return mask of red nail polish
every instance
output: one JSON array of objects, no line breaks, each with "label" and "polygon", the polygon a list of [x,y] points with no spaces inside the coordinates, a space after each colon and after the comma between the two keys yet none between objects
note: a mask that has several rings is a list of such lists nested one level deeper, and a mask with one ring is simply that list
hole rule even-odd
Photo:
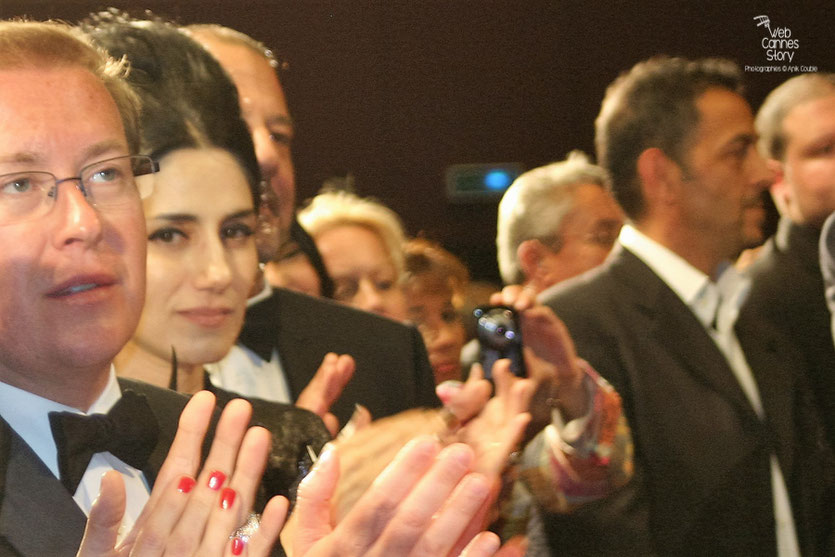
[{"label": "red nail polish", "polygon": [[230,488],[224,488],[221,493],[220,504],[221,509],[227,509],[231,508],[234,503],[236,497],[236,493],[234,489]]},{"label": "red nail polish", "polygon": [[245,543],[242,539],[238,538],[233,538],[232,543],[231,549],[233,555],[241,555],[245,547]]},{"label": "red nail polish", "polygon": [[208,487],[212,490],[216,491],[221,488],[226,478],[225,474],[219,471],[215,471],[210,474],[208,481]]},{"label": "red nail polish", "polygon": [[184,493],[189,493],[194,486],[196,482],[193,478],[187,476],[183,476],[180,480],[177,488],[179,492]]}]

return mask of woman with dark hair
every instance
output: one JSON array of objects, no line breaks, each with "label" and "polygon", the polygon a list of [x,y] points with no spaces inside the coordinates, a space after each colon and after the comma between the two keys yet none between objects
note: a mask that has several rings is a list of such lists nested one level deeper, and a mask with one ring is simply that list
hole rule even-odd
[{"label": "woman with dark hair", "polygon": [[[125,57],[132,68],[128,78],[142,100],[140,149],[159,163],[152,193],[143,199],[148,238],[146,301],[138,328],[115,362],[116,373],[159,385],[176,384],[182,391],[214,390],[221,405],[235,396],[209,385],[203,366],[222,358],[236,340],[257,272],[256,235],[260,180],[250,137],[239,113],[235,89],[210,54],[175,27],[158,21],[133,21],[111,12],[85,24],[90,36],[115,57]],[[361,441],[337,449],[341,462],[327,449],[319,460],[317,471],[304,483],[289,537],[295,555],[305,554],[315,542],[311,555],[458,554],[462,545],[474,539],[462,555],[493,555],[499,543],[490,533],[472,537],[481,528],[507,457],[520,440],[530,416],[525,412],[533,382],[511,378],[509,371],[495,375],[498,394],[487,403],[488,384],[473,380],[461,390],[468,397],[456,397],[456,414],[433,412],[422,429],[401,415],[402,431],[380,420],[371,432],[385,450]],[[274,443],[262,485],[267,495],[290,493],[328,436],[322,422],[313,414],[288,405],[251,399],[254,420],[272,431]],[[409,442],[404,453],[415,458],[394,457],[394,451],[423,430],[453,443],[441,452],[435,436]],[[456,468],[421,478],[423,472],[446,462]],[[378,477],[376,472],[391,460],[391,469]],[[342,518],[331,531],[336,509]],[[401,481],[400,468],[412,475]],[[338,476],[340,490],[332,497]],[[455,440],[463,440],[472,447],[460,446]],[[460,479],[475,469],[467,482]],[[391,520],[392,511],[404,514]]]},{"label": "woman with dark hair", "polygon": [[[133,21],[115,12],[104,12],[84,23],[88,34],[115,58],[126,58],[130,66],[129,80],[142,100],[140,149],[160,164],[152,193],[143,200],[148,238],[146,298],[140,323],[132,338],[115,359],[117,374],[190,393],[205,389],[214,392],[221,406],[238,395],[213,387],[203,367],[224,357],[235,342],[242,325],[247,299],[255,282],[258,266],[255,239],[260,193],[259,169],[249,133],[239,114],[236,89],[211,55],[172,25],[157,21]],[[296,484],[312,464],[311,453],[317,453],[330,437],[318,416],[294,406],[253,399],[253,420],[273,432],[274,444],[264,484],[268,494],[293,495]]]}]

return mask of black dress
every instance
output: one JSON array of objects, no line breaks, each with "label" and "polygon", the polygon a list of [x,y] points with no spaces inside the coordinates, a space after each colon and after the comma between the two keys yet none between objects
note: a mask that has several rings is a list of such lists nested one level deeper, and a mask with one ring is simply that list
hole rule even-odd
[{"label": "black dress", "polygon": [[[243,396],[217,387],[210,383],[208,374],[204,374],[204,389],[215,394],[218,408],[223,408],[227,403],[235,398],[243,398],[252,404],[252,425],[263,426],[272,433],[273,443],[262,485],[264,494],[267,498],[277,495],[282,495],[288,498],[292,504],[295,500],[296,492],[299,483],[309,471],[313,463],[310,453],[318,455],[325,443],[332,439],[320,417],[309,411],[292,405]],[[263,507],[264,501],[257,508]]]}]

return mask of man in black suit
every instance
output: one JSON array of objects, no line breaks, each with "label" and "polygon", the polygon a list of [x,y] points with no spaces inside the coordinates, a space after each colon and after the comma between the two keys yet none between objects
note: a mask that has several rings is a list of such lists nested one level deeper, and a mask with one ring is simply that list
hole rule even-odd
[{"label": "man in black suit", "polygon": [[330,410],[343,424],[352,415],[356,403],[364,405],[375,418],[385,417],[410,408],[438,406],[432,372],[423,342],[417,330],[378,316],[323,299],[316,299],[287,289],[277,288],[265,299],[249,306],[239,343],[269,362],[275,349],[287,380],[291,399],[295,400],[310,381],[327,353],[332,352],[351,355],[355,363],[354,374]]},{"label": "man in black suit", "polygon": [[[423,343],[417,330],[389,320],[339,306],[328,301],[298,295],[286,289],[277,288],[258,296],[247,312],[239,343],[248,350],[246,356],[238,354],[234,361],[223,362],[213,378],[219,385],[242,394],[284,402],[295,401],[316,372],[326,353],[333,352],[351,355],[356,363],[354,375],[330,410],[343,423],[350,417],[356,404],[366,406],[374,418],[385,417],[409,408],[438,406],[432,371]],[[243,115],[250,129],[261,169],[276,194],[282,223],[295,223],[294,208],[295,188],[290,144],[293,128],[284,94],[277,76],[272,52],[253,39],[234,30],[215,25],[201,25],[188,28],[192,36],[207,47],[229,73],[238,88]],[[281,384],[286,381],[286,394]]]},{"label": "man in black suit", "polygon": [[770,190],[781,217],[776,235],[767,242],[760,255],[750,268],[753,281],[748,304],[759,312],[770,324],[790,337],[804,355],[806,371],[827,429],[831,445],[835,440],[835,348],[831,342],[830,317],[825,301],[823,280],[818,257],[818,241],[824,221],[835,208],[835,74],[801,74],[788,80],[769,94],[757,114],[756,127],[760,137],[760,150],[776,175]]},{"label": "man in black suit", "polygon": [[757,155],[752,113],[740,93],[739,69],[723,60],[689,60],[660,57],[638,64],[610,85],[595,125],[599,163],[611,173],[614,193],[630,220],[604,266],[543,294],[543,301],[564,320],[576,341],[578,352],[621,393],[634,438],[636,472],[633,482],[604,502],[587,507],[567,519],[551,515],[546,525],[553,547],[580,547],[578,552],[618,554],[791,555],[817,552],[824,532],[819,502],[830,480],[822,471],[829,455],[819,445],[821,428],[810,402],[796,348],[752,312],[739,311],[747,285],[728,263],[744,243],[742,227],[745,210],[754,204],[769,178],[764,161]]}]

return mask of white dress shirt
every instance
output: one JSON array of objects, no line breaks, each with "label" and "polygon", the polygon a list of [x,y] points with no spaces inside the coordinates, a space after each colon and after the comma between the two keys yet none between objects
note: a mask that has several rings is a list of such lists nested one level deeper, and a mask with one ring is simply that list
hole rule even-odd
[{"label": "white dress shirt", "polygon": [[235,344],[224,358],[218,362],[204,366],[208,373],[211,383],[217,387],[245,396],[254,397],[266,400],[284,403],[293,403],[277,352],[274,348],[270,361],[265,361],[257,354],[243,345]]},{"label": "white dress shirt", "polygon": [[[70,412],[81,414],[106,414],[121,397],[121,393],[112,365],[106,387],[86,413],[0,382],[0,415],[29,446],[55,476],[60,479],[57,458],[57,450],[48,418],[50,412]],[[94,454],[73,498],[84,513],[88,516],[92,505],[99,493],[101,478],[105,472],[114,469],[120,472],[125,482],[127,501],[126,511],[120,530],[119,539],[129,532],[149,498],[149,488],[142,472],[126,464],[108,452]],[[48,517],[49,509],[43,509]]]},{"label": "white dress shirt", "polygon": [[[741,307],[750,288],[750,281],[738,273],[732,265],[725,263],[717,270],[718,278],[716,282],[670,250],[646,236],[630,225],[624,225],[617,241],[647,264],[659,278],[665,282],[694,313],[725,357],[731,369],[754,410],[761,419],[765,417],[757,385],[735,333],[734,326]],[[794,556],[800,554],[788,492],[776,455],[772,453],[770,460],[771,478],[778,555],[782,557]]]},{"label": "white dress shirt", "polygon": [[[265,361],[257,354],[241,344],[235,344],[224,358],[218,362],[205,365],[211,382],[215,386],[245,396],[284,403],[293,403],[288,384],[276,348],[272,353],[269,361]],[[247,307],[251,306],[269,297],[272,293],[272,287],[264,280],[264,286],[260,292],[247,300]]]}]

